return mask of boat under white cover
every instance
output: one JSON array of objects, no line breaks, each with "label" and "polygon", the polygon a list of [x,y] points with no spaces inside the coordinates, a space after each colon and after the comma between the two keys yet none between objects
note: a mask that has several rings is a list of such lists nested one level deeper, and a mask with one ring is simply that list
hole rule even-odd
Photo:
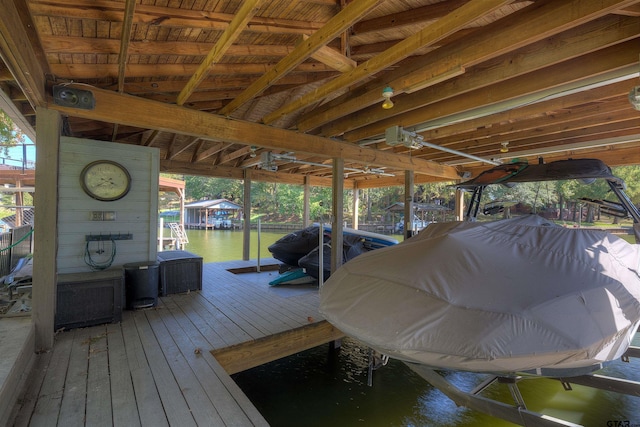
[{"label": "boat under white cover", "polygon": [[640,323],[640,248],[603,231],[563,228],[533,215],[525,217],[491,222],[457,222],[432,224],[417,235],[398,245],[366,253],[341,266],[321,288],[321,310],[329,321],[342,331],[390,357],[440,368],[481,372],[528,372],[541,375],[558,376],[580,371],[620,357],[626,350]]}]

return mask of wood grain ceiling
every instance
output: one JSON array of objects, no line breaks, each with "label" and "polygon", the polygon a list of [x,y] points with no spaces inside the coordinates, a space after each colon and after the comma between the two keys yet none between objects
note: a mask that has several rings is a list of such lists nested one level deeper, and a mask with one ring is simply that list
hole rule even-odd
[{"label": "wood grain ceiling", "polygon": [[[640,164],[640,114],[626,99],[630,90],[640,84],[640,0],[243,0],[0,0],[1,106],[32,134],[37,106],[57,109],[66,116],[66,132],[72,136],[156,147],[160,150],[162,171],[242,178],[244,170],[251,170],[255,178],[300,184],[306,174],[318,185],[330,183],[332,157],[344,157],[348,184],[366,187],[402,184],[405,169],[416,171],[416,182],[456,179],[463,170],[475,171],[490,166],[459,154],[502,161],[523,157],[535,162],[539,158],[598,157],[612,165]],[[55,104],[51,87],[61,84],[93,91],[97,108],[87,111]],[[397,125],[422,136],[431,145],[418,149],[388,146],[384,129]],[[261,152],[276,153],[277,172],[261,170]],[[393,87],[393,109],[381,109],[383,87]],[[509,153],[500,153],[507,141]]]}]

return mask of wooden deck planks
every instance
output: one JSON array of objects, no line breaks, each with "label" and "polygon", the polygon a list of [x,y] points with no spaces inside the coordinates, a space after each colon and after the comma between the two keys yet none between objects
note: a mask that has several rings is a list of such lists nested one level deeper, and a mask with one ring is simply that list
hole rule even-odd
[{"label": "wooden deck planks", "polygon": [[85,416],[86,404],[89,355],[89,343],[90,331],[87,329],[69,331],[68,333],[72,336],[71,349],[66,377],[58,421],[60,425],[77,426],[83,426],[85,421]]},{"label": "wooden deck planks", "polygon": [[157,386],[157,390],[163,405],[165,415],[170,425],[175,426],[188,427],[197,425],[185,400],[179,385],[173,375],[172,371],[159,343],[156,338],[143,311],[133,312],[133,318],[148,361],[152,376]]},{"label": "wooden deck planks", "polygon": [[101,327],[90,328],[90,335],[88,339],[79,344],[89,347],[87,386],[86,407],[86,414],[87,424],[98,427],[109,427],[113,425],[112,418],[112,406],[107,339],[106,326],[99,326]]},{"label": "wooden deck planks", "polygon": [[119,324],[109,324],[107,327],[107,335],[109,350],[109,358],[111,394],[111,400],[113,408],[113,427],[138,427],[141,425],[134,390],[132,376],[128,368],[127,356],[122,329]]},{"label": "wooden deck planks", "polygon": [[55,346],[43,380],[42,385],[38,394],[37,403],[29,424],[31,427],[50,426],[56,426],[60,410],[73,341],[75,333],[74,332],[60,334]]},{"label": "wooden deck planks", "polygon": [[241,426],[249,426],[254,424],[236,400],[238,388],[232,381],[225,381],[227,374],[202,346],[208,344],[200,333],[182,312],[175,309],[170,309],[172,316],[162,316],[162,321],[180,349],[185,360],[200,383],[200,387],[226,423]]},{"label": "wooden deck planks", "polygon": [[288,292],[284,289],[274,290],[263,284],[255,284],[255,280],[268,280],[270,276],[249,280],[226,269],[250,267],[251,261],[220,264],[204,264],[203,291],[168,295],[161,298],[157,308],[124,312],[121,323],[72,330],[58,334],[53,351],[38,357],[29,388],[20,404],[22,410],[14,420],[16,426],[180,426],[268,426],[267,422],[231,378],[210,351],[250,343],[261,348],[265,360],[277,354],[268,347],[283,345],[282,337],[289,333],[293,338],[285,344],[295,352],[296,342],[306,341],[308,336],[321,339],[313,330],[326,323],[319,312],[317,292]]},{"label": "wooden deck planks", "polygon": [[147,361],[145,351],[137,331],[132,312],[125,312],[123,315],[123,320],[121,324],[124,344],[127,357],[128,370],[130,373],[136,401],[137,409],[139,416],[138,418],[142,426],[167,426],[169,425],[150,367]]},{"label": "wooden deck planks", "polygon": [[165,356],[168,364],[185,401],[196,425],[207,425],[207,423],[214,425],[223,425],[222,419],[209,400],[196,375],[185,358],[185,353],[194,352],[193,346],[186,347],[185,343],[181,343],[183,346],[182,351],[167,328],[162,318],[166,317],[169,322],[171,317],[163,313],[162,317],[158,314],[158,310],[150,310],[146,312],[146,316],[152,329]]}]

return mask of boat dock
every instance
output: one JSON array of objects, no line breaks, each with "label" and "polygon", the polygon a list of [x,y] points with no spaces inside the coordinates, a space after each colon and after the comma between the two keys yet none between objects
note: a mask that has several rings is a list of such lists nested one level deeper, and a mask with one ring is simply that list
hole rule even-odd
[{"label": "boat dock", "polygon": [[[255,273],[255,262],[208,263],[203,265],[203,290],[161,297],[156,308],[123,312],[122,322],[57,333],[54,350],[38,356],[25,394],[14,411],[15,426],[111,425],[116,426],[178,426],[215,425],[264,426],[268,423],[230,377],[230,373],[237,372],[340,338],[342,334],[325,321],[318,311],[318,291],[312,287],[280,288],[269,287],[267,283],[278,275],[277,271],[269,271],[268,263],[263,260],[262,273]],[[235,275],[230,270],[244,273]]]}]

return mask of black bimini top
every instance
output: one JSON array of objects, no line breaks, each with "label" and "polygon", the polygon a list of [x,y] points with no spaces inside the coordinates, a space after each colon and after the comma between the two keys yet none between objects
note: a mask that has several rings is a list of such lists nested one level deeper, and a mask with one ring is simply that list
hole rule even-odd
[{"label": "black bimini top", "polygon": [[525,162],[517,162],[500,165],[483,172],[475,178],[457,185],[456,188],[469,190],[493,184],[500,184],[526,182],[550,181],[574,179],[589,179],[600,178],[619,183],[623,182],[613,175],[610,168],[603,162],[597,159],[570,159],[556,161],[544,164],[529,164]]}]

